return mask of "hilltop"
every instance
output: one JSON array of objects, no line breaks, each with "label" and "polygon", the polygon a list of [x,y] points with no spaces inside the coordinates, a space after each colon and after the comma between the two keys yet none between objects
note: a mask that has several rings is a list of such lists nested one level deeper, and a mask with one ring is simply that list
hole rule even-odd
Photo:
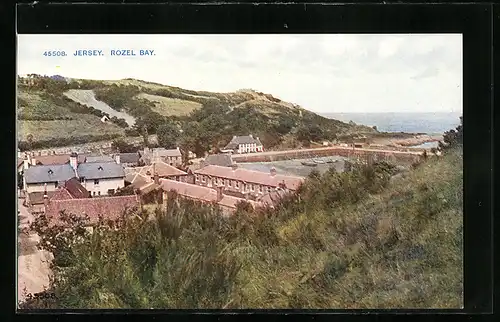
[{"label": "hilltop", "polygon": [[[197,147],[199,151],[220,147],[234,135],[245,135],[252,134],[260,137],[266,147],[270,148],[282,146],[295,147],[325,140],[346,139],[378,133],[373,129],[362,125],[350,124],[320,116],[296,104],[284,101],[271,95],[250,89],[244,89],[229,93],[219,93],[204,91],[196,91],[134,79],[112,80],[92,80],[42,77],[36,76],[30,79],[20,79],[18,93],[18,109],[21,146],[42,147],[57,146],[131,136],[154,134],[161,128],[172,134],[178,130],[181,134],[176,142],[165,142],[169,145],[204,145]],[[111,118],[109,123],[102,123],[101,118],[105,115]]]}]

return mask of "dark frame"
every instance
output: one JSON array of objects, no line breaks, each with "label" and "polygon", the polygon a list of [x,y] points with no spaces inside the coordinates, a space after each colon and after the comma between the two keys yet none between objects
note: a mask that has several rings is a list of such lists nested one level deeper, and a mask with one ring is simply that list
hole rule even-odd
[{"label": "dark frame", "polygon": [[[464,214],[465,310],[417,311],[429,313],[492,313],[493,236],[492,203],[493,147],[493,74],[492,70],[493,20],[499,21],[500,12],[490,4],[436,5],[380,5],[376,4],[358,5],[287,4],[265,5],[240,4],[198,5],[177,4],[161,5],[110,5],[96,4],[92,5],[74,4],[30,5],[26,4],[17,6],[17,32],[40,34],[65,33],[69,34],[90,33],[285,33],[463,33],[463,49],[464,75],[463,110],[465,131],[464,156]],[[10,93],[15,93],[15,52],[11,51],[10,73],[2,73],[10,84]],[[337,310],[312,310],[301,313],[315,314],[314,319],[322,317],[316,313],[334,312],[340,314],[355,313],[346,318],[362,317],[361,311]],[[8,130],[10,125],[15,128],[15,116],[9,125],[2,127],[5,137],[10,135],[13,146],[6,148],[15,150],[15,131]],[[141,314],[181,313],[181,310],[165,311],[140,310],[132,312]],[[373,310],[378,313],[417,313],[413,310]],[[277,310],[273,311],[260,311],[260,313],[300,313],[300,310]],[[10,44],[15,44],[15,27],[12,19]],[[90,313],[122,313],[118,311],[95,310]],[[12,241],[15,237],[9,227],[5,235]],[[16,271],[12,270],[10,275],[15,279],[8,284],[15,285]],[[4,302],[11,310],[15,302]],[[405,316],[404,320],[416,318],[416,316]],[[228,313],[225,311],[205,311],[209,312]],[[460,318],[469,319],[465,314]],[[51,313],[46,310],[38,313]],[[13,164],[5,168],[14,168]],[[7,217],[15,221],[14,216]],[[255,310],[243,310],[248,313]],[[10,98],[15,102],[15,95]]]}]

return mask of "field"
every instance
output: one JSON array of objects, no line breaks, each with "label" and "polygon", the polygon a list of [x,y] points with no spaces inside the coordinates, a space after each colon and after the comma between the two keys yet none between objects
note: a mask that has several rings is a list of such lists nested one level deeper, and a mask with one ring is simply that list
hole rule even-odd
[{"label": "field", "polygon": [[81,114],[73,114],[74,120],[35,121],[26,121],[22,120],[18,121],[18,131],[19,139],[24,141],[30,133],[33,137],[33,141],[45,140],[90,135],[117,134],[124,134],[124,130],[116,125],[108,123],[102,123],[97,116]]},{"label": "field", "polygon": [[158,113],[164,116],[181,116],[190,114],[193,111],[201,108],[203,106],[201,104],[193,101],[182,100],[182,99],[171,98],[143,93],[139,94],[136,98],[145,99],[155,103],[155,108],[154,106],[153,111]]}]

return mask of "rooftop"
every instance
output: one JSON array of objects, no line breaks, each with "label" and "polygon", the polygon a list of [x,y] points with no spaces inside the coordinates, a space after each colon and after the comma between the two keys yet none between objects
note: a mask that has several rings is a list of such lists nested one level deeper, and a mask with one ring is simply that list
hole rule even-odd
[{"label": "rooftop", "polygon": [[274,187],[279,187],[283,182],[287,188],[295,191],[304,180],[302,177],[298,177],[275,174],[274,176],[269,173],[258,171],[249,170],[241,168],[233,169],[229,169],[225,167],[218,166],[210,165],[193,172],[198,174],[229,179],[239,181]]},{"label": "rooftop", "polygon": [[[62,165],[45,165],[33,166],[25,170],[24,176],[27,184],[52,182],[65,181],[77,176],[70,164],[64,164]],[[115,178],[126,177],[122,166],[113,162],[97,163],[82,163],[78,164],[77,172],[79,177],[83,177],[87,179],[92,179]]]},{"label": "rooftop", "polygon": [[227,154],[214,154],[206,157],[203,163],[204,166],[211,165],[216,165],[226,167],[231,167],[234,163],[234,162],[231,155]]},{"label": "rooftop", "polygon": [[73,199],[61,200],[51,200],[46,210],[46,215],[53,224],[60,224],[60,212],[64,211],[68,214],[82,215],[86,214],[89,218],[91,224],[97,223],[99,215],[103,215],[104,219],[113,220],[118,219],[120,215],[129,209],[133,209],[139,206],[139,201],[137,196],[133,195],[127,196],[106,197],[94,198]]},{"label": "rooftop", "polygon": [[[200,201],[205,202],[217,202],[217,191],[213,189],[205,187],[182,182],[177,181],[173,180],[164,179],[160,179],[161,188],[165,191],[169,191],[174,190],[181,196]],[[231,208],[236,208],[237,203],[243,201],[249,202],[252,206],[256,207],[261,205],[261,203],[253,201],[226,195],[223,195],[222,199],[218,203],[219,205]]]}]

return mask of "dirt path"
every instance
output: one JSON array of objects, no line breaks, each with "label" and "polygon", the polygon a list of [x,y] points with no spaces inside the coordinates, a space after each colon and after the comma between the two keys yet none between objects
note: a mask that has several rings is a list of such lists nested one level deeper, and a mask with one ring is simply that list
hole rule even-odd
[{"label": "dirt path", "polygon": [[[18,302],[23,302],[26,296],[25,292],[33,294],[43,291],[45,287],[49,287],[49,277],[51,273],[49,266],[50,261],[53,259],[52,254],[46,251],[38,250],[36,246],[39,240],[39,235],[30,232],[19,233],[18,238],[18,297]],[[34,219],[28,209],[22,205],[23,199],[18,199],[18,207],[20,219],[19,224],[20,228],[28,228],[30,224]]]}]

